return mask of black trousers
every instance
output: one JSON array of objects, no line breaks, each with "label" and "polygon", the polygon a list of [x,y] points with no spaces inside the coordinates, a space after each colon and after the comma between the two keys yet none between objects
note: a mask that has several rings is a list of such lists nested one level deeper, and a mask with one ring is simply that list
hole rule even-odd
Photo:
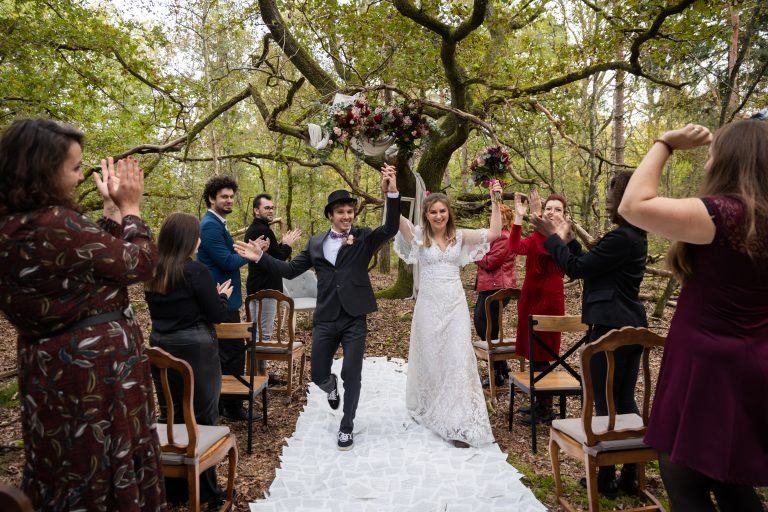
[{"label": "black trousers", "polygon": [[358,316],[351,316],[342,311],[336,320],[327,322],[319,321],[315,323],[313,331],[311,361],[311,369],[312,381],[324,391],[329,393],[333,388],[333,380],[331,376],[331,368],[336,350],[341,345],[343,352],[343,358],[341,378],[344,382],[343,409],[343,415],[340,427],[341,432],[349,433],[353,432],[353,424],[360,395],[362,366],[367,332],[367,319],[366,315]]},{"label": "black trousers", "polygon": [[[635,389],[637,382],[642,352],[642,345],[629,345],[617,349],[614,353],[614,379],[613,386],[614,400],[617,414],[640,414],[635,399]],[[595,411],[597,416],[608,416],[608,410],[606,394],[607,366],[607,358],[604,352],[593,356],[590,362],[592,384],[595,401]],[[601,325],[593,325],[590,333],[589,342],[593,342],[617,327]],[[599,470],[598,482],[615,478],[615,466],[602,466]],[[625,478],[634,479],[636,472],[636,464],[626,464],[621,468]]]},{"label": "black trousers", "polygon": [[[219,343],[219,349],[221,365],[221,373],[225,375],[243,375],[245,371],[245,352],[241,349],[248,341],[240,343],[234,340],[227,340]],[[242,398],[235,396],[230,396],[226,395],[220,398],[220,403],[221,407],[242,407]],[[227,323],[236,323],[241,321],[239,309],[229,309],[225,321]],[[237,353],[235,358],[227,363],[228,360]]]},{"label": "black trousers", "polygon": [[[478,292],[478,295],[473,318],[476,332],[481,340],[485,340],[488,319],[486,318],[485,303],[487,298],[499,290],[490,290],[486,291]],[[499,334],[498,317],[499,309],[497,300],[491,306],[491,331],[492,339],[497,339]],[[494,372],[501,374],[506,374],[509,370],[506,361],[494,361]],[[505,307],[509,302],[509,298],[504,301]]]},{"label": "black trousers", "polygon": [[[150,335],[150,345],[161,348],[172,355],[185,361],[191,366],[194,377],[194,393],[193,398],[195,419],[199,425],[218,425],[218,406],[221,384],[221,372],[217,342],[211,327],[202,323],[197,326],[169,333],[159,333],[153,330]],[[182,404],[183,390],[183,380],[177,372],[169,370],[168,377],[174,412],[173,424],[184,423]],[[168,501],[183,502],[188,500],[188,487],[186,478],[165,478]],[[200,494],[201,502],[207,502],[216,497],[215,492],[217,488],[215,466],[200,475]],[[152,375],[157,391],[161,417],[160,422],[167,422],[167,405],[163,393],[158,370],[152,367]]]}]

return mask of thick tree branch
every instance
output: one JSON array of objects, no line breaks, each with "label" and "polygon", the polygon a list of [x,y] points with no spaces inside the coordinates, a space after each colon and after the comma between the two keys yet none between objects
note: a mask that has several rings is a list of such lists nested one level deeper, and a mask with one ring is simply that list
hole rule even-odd
[{"label": "thick tree branch", "polygon": [[180,106],[185,110],[187,106],[170,91],[158,85],[151,82],[145,77],[140,74],[129,66],[117,49],[113,47],[111,50],[117,61],[127,72],[146,85],[167,97],[172,101]]},{"label": "thick tree branch", "polygon": [[312,57],[298,42],[289,31],[274,0],[259,0],[260,11],[262,18],[277,44],[290,61],[309,82],[324,96],[332,94],[339,88],[333,79]]}]

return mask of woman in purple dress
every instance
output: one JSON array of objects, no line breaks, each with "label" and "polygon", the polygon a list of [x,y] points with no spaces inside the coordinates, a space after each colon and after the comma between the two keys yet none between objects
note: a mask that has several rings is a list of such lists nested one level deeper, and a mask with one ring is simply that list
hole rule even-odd
[{"label": "woman in purple dress", "polygon": [[157,255],[148,227],[138,216],[144,186],[143,175],[134,159],[118,161],[118,175],[112,162],[102,162],[104,180],[97,177],[96,184],[104,199],[104,217],[95,223],[78,211],[73,199],[76,186],[82,181],[82,132],[45,119],[24,119],[14,122],[0,137],[0,308],[18,332],[17,355],[25,459],[22,486],[37,511],[75,510],[132,512],[165,510],[158,438],[152,426],[154,417],[149,366],[143,351],[141,330],[129,306],[127,285],[150,279]]},{"label": "woman in purple dress", "polygon": [[[631,224],[673,240],[668,258],[673,271],[683,285],[668,336],[645,442],[658,450],[662,478],[674,510],[714,511],[713,492],[720,510],[746,512],[764,510],[753,486],[768,486],[768,123],[760,117],[729,123],[713,135],[705,127],[693,124],[666,133],[656,141],[631,178],[618,211]],[[700,198],[673,199],[656,196],[660,175],[672,150],[693,148],[711,143]]]}]

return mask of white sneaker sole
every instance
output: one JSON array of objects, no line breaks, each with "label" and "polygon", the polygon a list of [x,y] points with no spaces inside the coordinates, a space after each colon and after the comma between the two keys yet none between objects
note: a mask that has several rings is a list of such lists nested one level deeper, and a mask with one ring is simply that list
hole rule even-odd
[{"label": "white sneaker sole", "polygon": [[354,444],[351,444],[351,445],[344,447],[337,445],[338,450],[341,451],[351,451],[354,446]]}]

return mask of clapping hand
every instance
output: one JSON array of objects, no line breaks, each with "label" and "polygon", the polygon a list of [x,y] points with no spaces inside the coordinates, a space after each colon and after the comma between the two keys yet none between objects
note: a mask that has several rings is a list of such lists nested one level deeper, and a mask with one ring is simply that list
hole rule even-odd
[{"label": "clapping hand", "polygon": [[522,199],[522,194],[515,192],[514,197],[515,214],[522,219],[527,212],[527,208],[525,204]]},{"label": "clapping hand", "polygon": [[262,236],[257,239],[247,242],[239,241],[235,241],[234,248],[239,255],[251,261],[258,261],[261,257],[263,253],[269,245],[269,240]]},{"label": "clapping hand", "polygon": [[[137,161],[132,157],[128,157],[117,162],[117,173],[114,172],[114,166],[107,165],[108,178],[106,184],[107,194],[119,209],[122,215],[132,215],[139,216],[139,207],[144,190],[144,175]],[[98,184],[99,178],[95,178]]]},{"label": "clapping hand", "polygon": [[113,203],[109,195],[108,184],[109,181],[114,181],[114,190],[118,190],[120,181],[119,174],[115,171],[113,158],[109,157],[108,159],[101,159],[101,174],[94,172],[93,175],[96,187],[105,202]]},{"label": "clapping hand", "polygon": [[218,295],[224,295],[228,298],[230,297],[233,291],[233,287],[231,283],[231,279],[229,279],[222,283],[217,283],[216,287]]},{"label": "clapping hand", "polygon": [[530,201],[530,209],[532,214],[541,215],[542,211],[542,203],[541,198],[537,190],[533,189],[530,193],[529,199]]},{"label": "clapping hand", "polygon": [[292,247],[295,242],[301,237],[302,233],[301,229],[295,229],[287,232],[283,237],[281,243],[285,244]]}]

